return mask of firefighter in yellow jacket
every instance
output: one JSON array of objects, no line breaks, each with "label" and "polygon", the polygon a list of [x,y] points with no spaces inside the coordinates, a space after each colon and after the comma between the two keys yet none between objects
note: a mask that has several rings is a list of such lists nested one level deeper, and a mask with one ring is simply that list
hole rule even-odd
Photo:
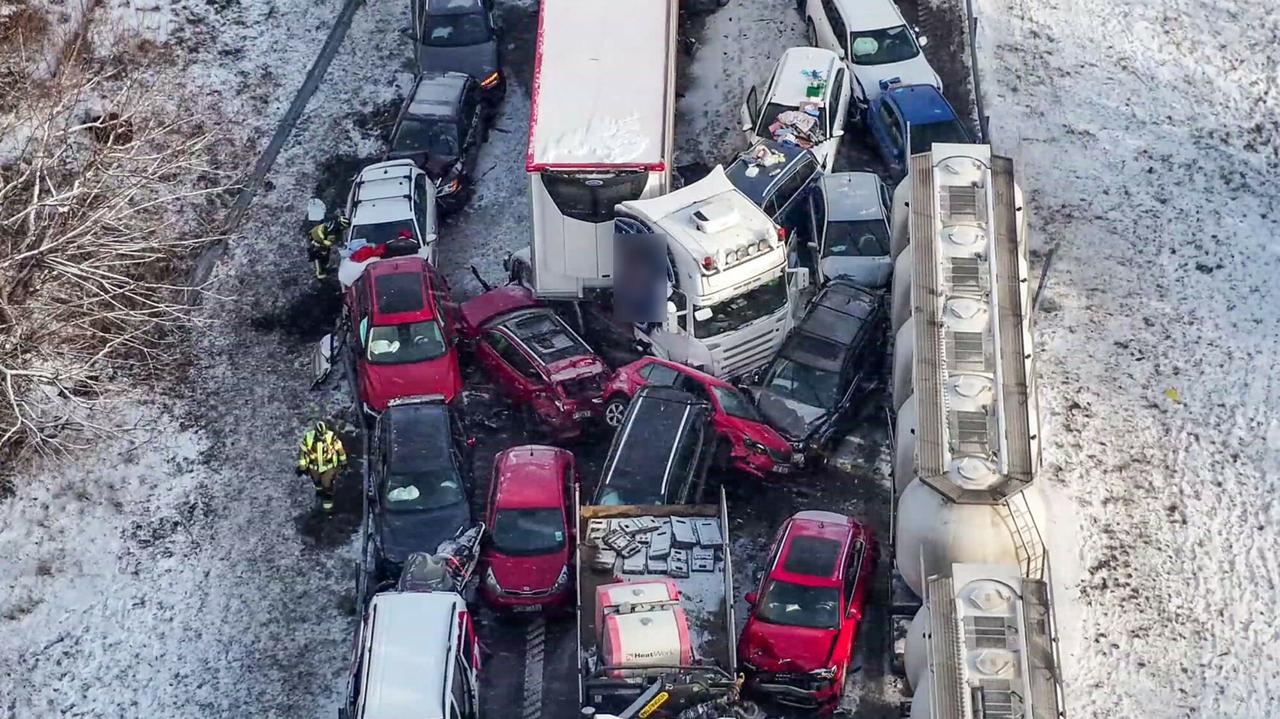
[{"label": "firefighter in yellow jacket", "polygon": [[347,463],[346,452],[339,437],[327,425],[324,421],[317,421],[304,434],[300,442],[298,461],[296,472],[300,475],[305,474],[311,478],[322,507],[326,513],[331,512],[333,507],[334,483],[339,469]]},{"label": "firefighter in yellow jacket", "polygon": [[342,235],[350,226],[350,220],[343,212],[337,211],[329,219],[313,226],[306,233],[307,238],[308,258],[314,266],[317,279],[322,279],[327,276],[327,270],[333,246],[341,240]]}]

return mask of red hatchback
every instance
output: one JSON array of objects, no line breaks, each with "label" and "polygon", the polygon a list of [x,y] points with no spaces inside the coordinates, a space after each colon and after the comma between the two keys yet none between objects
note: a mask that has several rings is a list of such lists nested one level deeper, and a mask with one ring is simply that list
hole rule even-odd
[{"label": "red hatchback", "polygon": [[621,424],[629,401],[642,386],[649,385],[673,386],[709,403],[712,410],[712,425],[718,437],[715,458],[716,466],[734,468],[759,477],[772,473],[782,474],[794,471],[792,446],[766,423],[752,402],[728,382],[677,363],[652,357],[646,357],[620,368],[605,387],[604,422],[615,429]]},{"label": "red hatchback", "polygon": [[537,612],[566,605],[571,601],[570,566],[573,545],[566,500],[566,487],[575,480],[574,457],[568,450],[528,444],[506,450],[496,456],[485,521],[489,529],[480,559],[486,568],[480,591],[487,601],[497,608],[520,612]]},{"label": "red hatchback", "polygon": [[367,412],[378,414],[385,410],[390,400],[416,395],[442,395],[448,403],[461,393],[463,383],[456,348],[458,307],[450,298],[448,286],[438,271],[422,258],[414,256],[380,261],[370,264],[346,292],[345,301],[354,332],[358,390]]},{"label": "red hatchback", "polygon": [[841,698],[846,674],[878,552],[871,531],[847,516],[824,511],[803,511],[791,517],[783,525],[773,547],[767,573],[757,591],[746,595],[751,610],[739,642],[738,656],[747,677],[747,687],[783,703],[830,712]]},{"label": "red hatchback", "polygon": [[550,308],[539,303],[527,289],[511,285],[488,291],[462,304],[461,311],[464,330],[472,341],[477,361],[505,394],[529,414],[531,420],[546,429],[554,440],[567,440],[578,436],[586,425],[599,419],[603,405],[602,392],[609,368]]}]

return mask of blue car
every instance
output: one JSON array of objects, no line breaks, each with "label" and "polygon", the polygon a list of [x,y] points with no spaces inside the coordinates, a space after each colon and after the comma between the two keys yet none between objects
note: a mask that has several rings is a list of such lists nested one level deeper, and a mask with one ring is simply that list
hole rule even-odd
[{"label": "blue car", "polygon": [[953,108],[937,88],[925,84],[901,85],[888,81],[882,81],[882,94],[871,102],[867,119],[876,146],[895,181],[906,175],[908,157],[928,151],[934,143],[972,143],[973,139]]}]

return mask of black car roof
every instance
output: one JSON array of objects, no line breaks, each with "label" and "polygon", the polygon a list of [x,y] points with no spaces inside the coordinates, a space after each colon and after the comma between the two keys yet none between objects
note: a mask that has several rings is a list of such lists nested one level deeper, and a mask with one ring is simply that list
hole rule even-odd
[{"label": "black car roof", "polygon": [[674,443],[677,439],[691,436],[685,431],[688,426],[707,422],[708,404],[683,391],[663,386],[644,386],[633,398],[628,410],[627,418],[606,461],[606,473],[596,491],[598,498],[605,487],[622,488],[645,491],[652,488],[656,503],[662,503],[662,486]]},{"label": "black car roof", "polygon": [[[765,139],[754,144],[725,169],[726,175],[732,184],[753,202],[762,206],[779,181],[784,177],[807,156],[812,157],[812,152],[801,147]],[[785,162],[769,167],[762,167],[753,177],[745,174],[752,164],[749,158],[756,148],[763,146],[786,157]]]},{"label": "black car roof", "polygon": [[427,117],[454,118],[459,115],[463,96],[469,77],[463,73],[453,72],[434,72],[428,71],[421,74],[415,84],[407,109],[407,115],[411,117]]},{"label": "black car roof", "polygon": [[428,0],[427,7],[427,12],[434,15],[455,14],[459,14],[480,11],[483,7],[480,0]]},{"label": "black car roof", "polygon": [[807,313],[784,343],[780,356],[798,363],[826,371],[840,371],[845,357],[862,339],[871,317],[878,311],[882,297],[847,280],[837,279],[827,284],[814,300]]},{"label": "black car roof", "polygon": [[452,465],[450,454],[452,437],[449,421],[449,408],[440,401],[389,406],[386,412],[386,419],[389,423],[389,462],[396,471],[429,471]]}]

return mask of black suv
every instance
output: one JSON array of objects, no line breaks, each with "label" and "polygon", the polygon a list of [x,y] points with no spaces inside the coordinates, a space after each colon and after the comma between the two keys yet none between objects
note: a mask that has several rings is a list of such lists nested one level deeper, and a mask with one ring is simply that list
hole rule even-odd
[{"label": "black suv", "polygon": [[645,386],[635,394],[615,435],[592,501],[592,505],[640,505],[695,504],[701,501],[707,470],[712,458],[715,435],[710,426],[711,412],[708,404],[685,392],[662,386]]},{"label": "black suv", "polygon": [[480,103],[478,86],[469,76],[454,72],[442,73],[428,72],[420,75],[399,113],[391,135],[391,145],[386,159],[412,159],[437,185],[437,202],[443,212],[452,212],[461,208],[472,193],[472,178],[481,144],[488,139],[489,123]]},{"label": "black suv", "polygon": [[505,92],[506,83],[501,65],[499,31],[493,12],[493,0],[412,0],[413,27],[408,34],[415,40],[418,71],[446,72],[450,71],[464,73],[476,80],[482,90],[485,102],[491,108],[496,108]]},{"label": "black suv", "polygon": [[472,441],[466,436],[461,418],[440,396],[393,399],[377,420],[372,439],[373,447],[370,457],[368,494],[371,530],[376,551],[376,575],[379,580],[397,577],[405,560],[414,552],[434,553],[442,542],[455,536],[459,530],[471,525],[472,519],[468,500]]},{"label": "black suv", "polygon": [[831,441],[838,438],[855,414],[855,401],[873,384],[882,365],[882,339],[886,332],[886,316],[883,292],[870,291],[844,278],[837,278],[828,283],[813,300],[804,316],[786,339],[779,353],[761,375],[762,379],[752,390],[758,407],[768,423],[809,460],[817,459]]}]

